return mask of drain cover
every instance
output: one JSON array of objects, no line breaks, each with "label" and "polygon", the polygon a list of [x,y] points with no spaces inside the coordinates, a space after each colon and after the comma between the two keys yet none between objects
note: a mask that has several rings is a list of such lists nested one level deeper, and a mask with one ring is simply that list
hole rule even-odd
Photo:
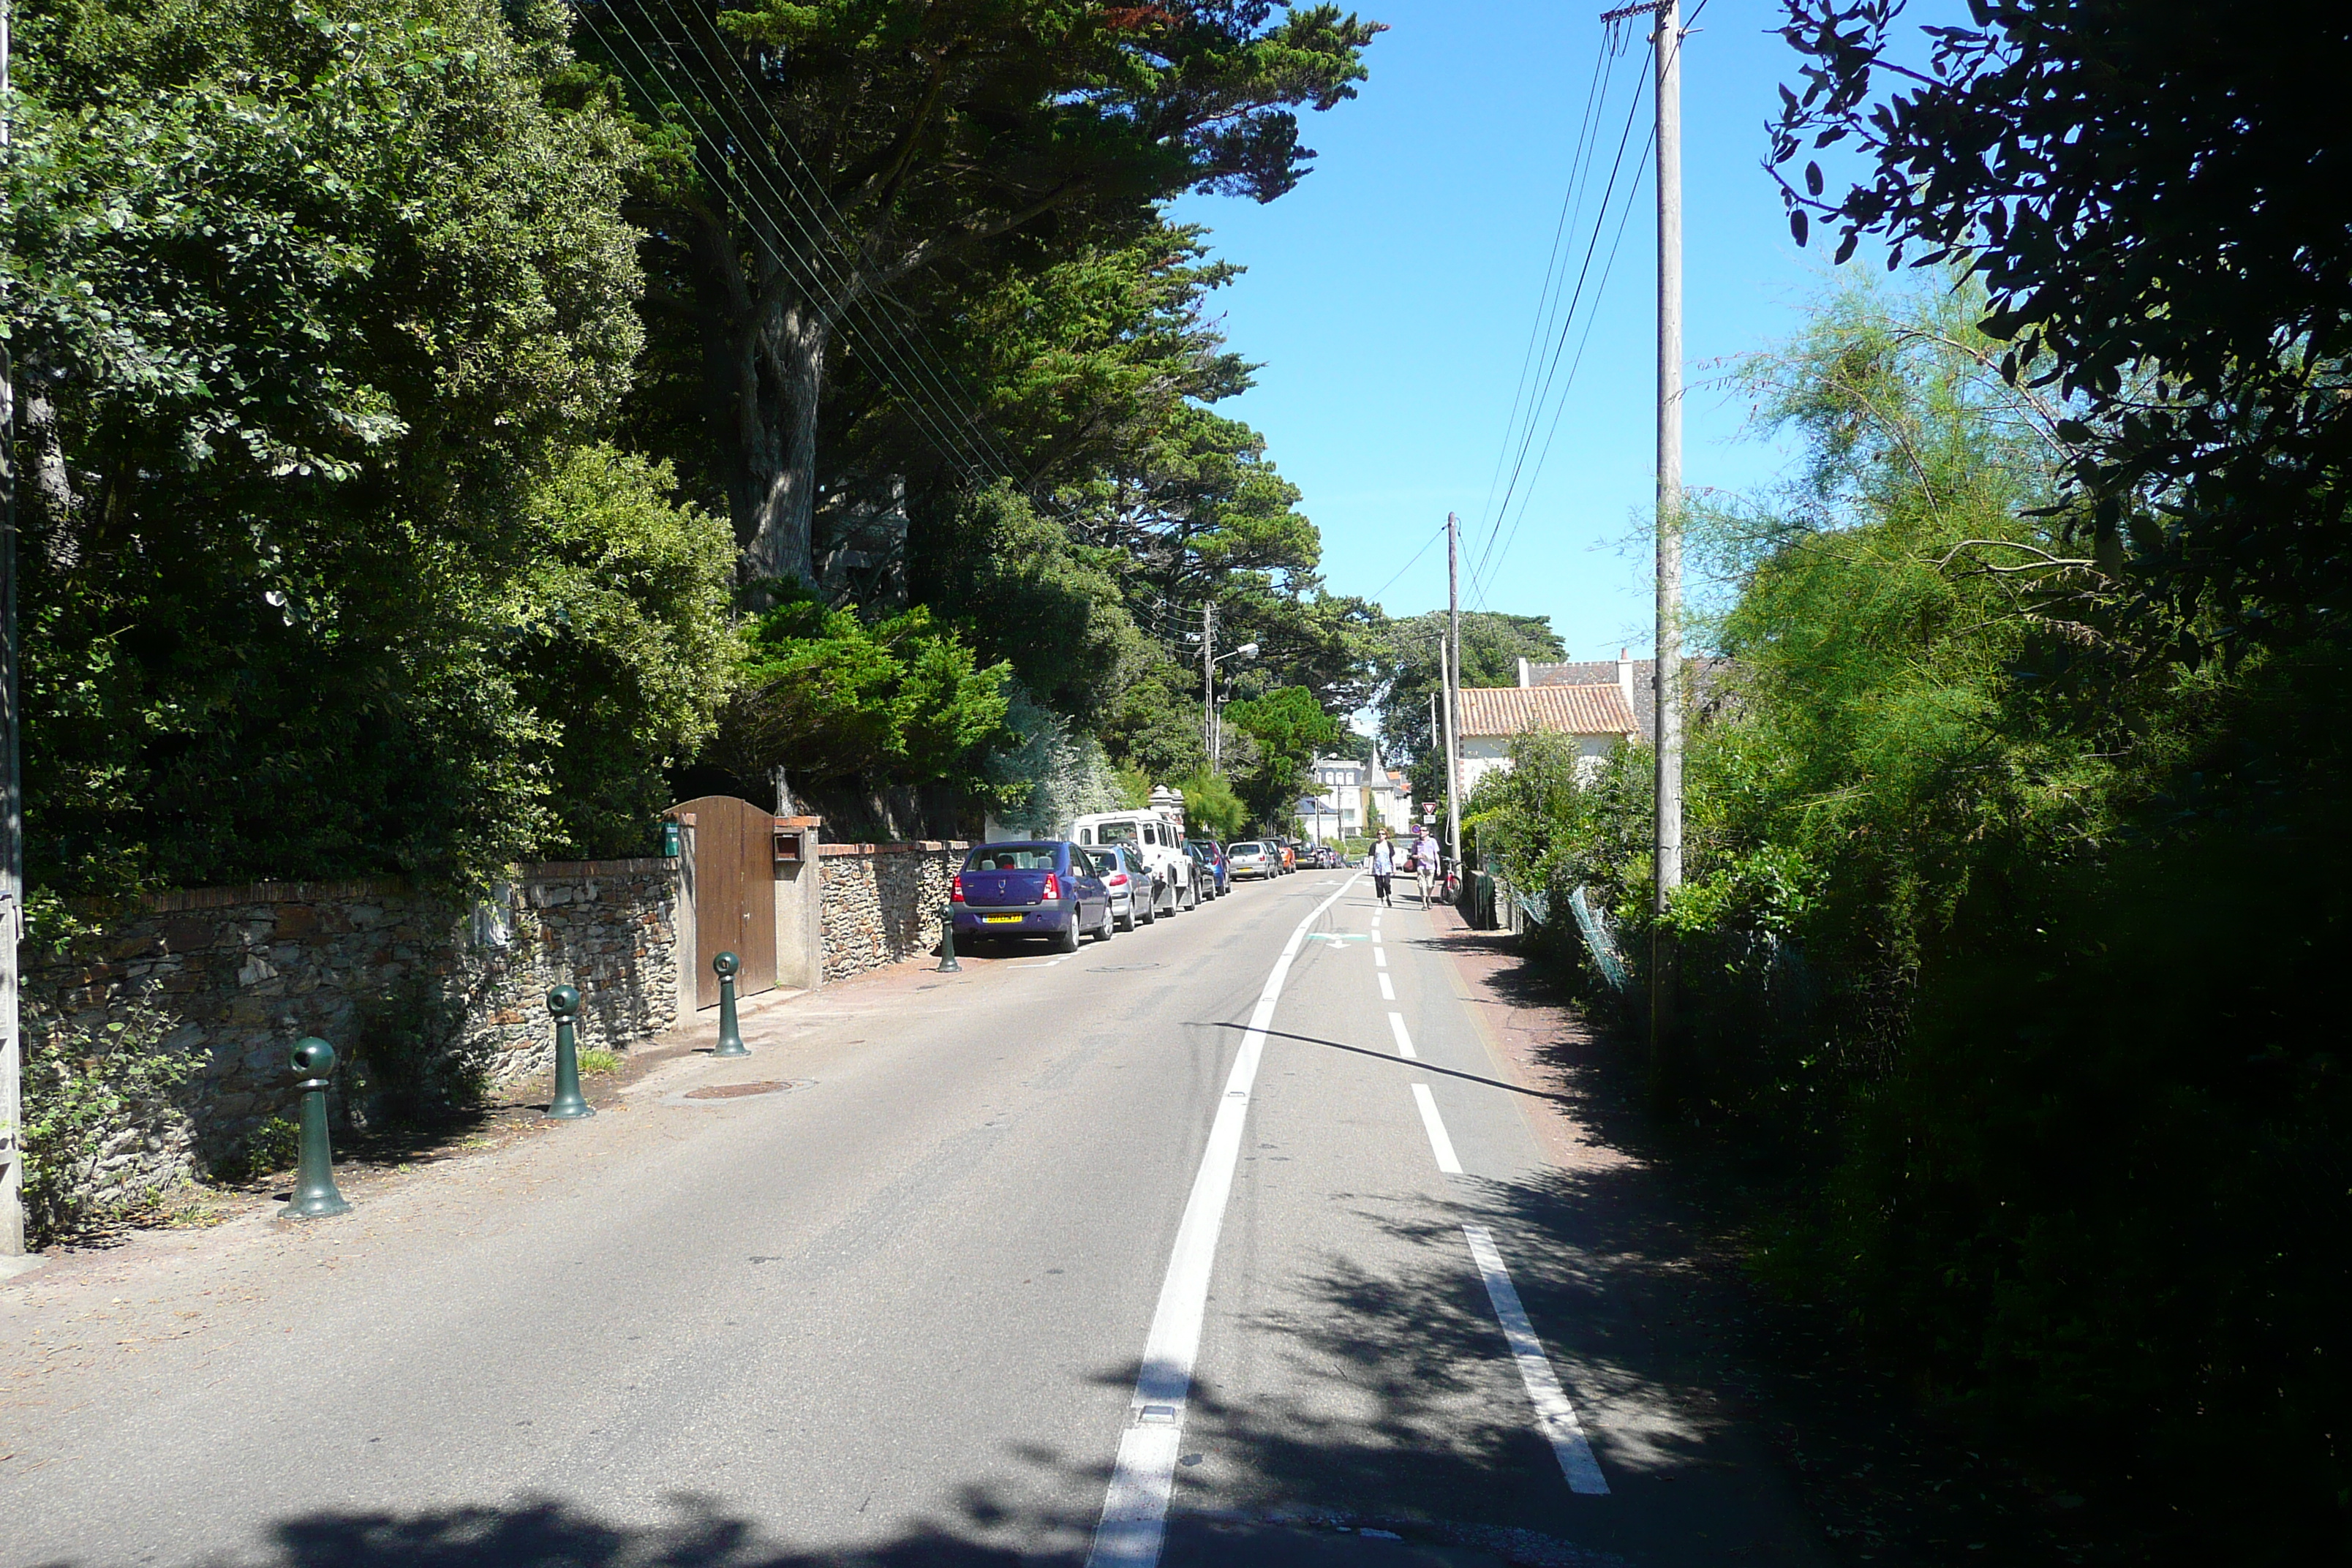
[{"label": "drain cover", "polygon": [[714,1100],[738,1098],[772,1093],[787,1086],[777,1080],[760,1081],[709,1086],[687,1091],[685,1098],[692,1100]]}]

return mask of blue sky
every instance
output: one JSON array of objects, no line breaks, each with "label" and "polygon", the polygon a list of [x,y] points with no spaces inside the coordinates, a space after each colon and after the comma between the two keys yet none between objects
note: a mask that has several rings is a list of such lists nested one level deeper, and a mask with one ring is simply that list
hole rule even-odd
[{"label": "blue sky", "polygon": [[[1490,480],[1503,444],[1602,30],[1599,5],[1538,5],[1520,0],[1366,0],[1363,11],[1391,25],[1369,52],[1370,77],[1358,100],[1305,121],[1303,140],[1320,153],[1314,174],[1274,204],[1191,197],[1175,216],[1211,226],[1220,254],[1249,269],[1219,297],[1234,348],[1263,365],[1255,388],[1222,409],[1255,426],[1321,531],[1327,582],[1335,593],[1376,595],[1393,616],[1443,606],[1446,588],[1443,543],[1396,576],[1453,510],[1462,515],[1468,556],[1486,547]],[[1827,284],[1827,249],[1796,247],[1763,159],[1766,124],[1796,58],[1773,32],[1780,6],[1759,0],[1708,0],[1684,58],[1686,483],[1740,490],[1770,480],[1786,454],[1746,431],[1747,408],[1706,383],[1726,360],[1790,333],[1805,300]],[[1465,605],[1549,616],[1573,658],[1605,657],[1651,640],[1647,546],[1640,538],[1654,491],[1654,195],[1645,170],[1554,443],[1516,536]],[[1605,135],[1613,149],[1647,31],[1631,27]],[[1965,19],[1960,5],[1916,5],[1906,22]],[[1625,159],[1629,173],[1648,131],[1646,98]],[[1605,234],[1591,266],[1597,277],[1610,247]]]}]

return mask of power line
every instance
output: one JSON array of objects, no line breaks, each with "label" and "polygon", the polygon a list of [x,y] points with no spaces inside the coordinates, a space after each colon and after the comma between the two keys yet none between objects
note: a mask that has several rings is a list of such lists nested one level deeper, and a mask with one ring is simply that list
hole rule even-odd
[{"label": "power line", "polygon": [[[1516,515],[1493,558],[1494,568],[1498,571],[1532,502],[1535,485],[1543,469],[1567,405],[1567,389],[1572,385],[1598,316],[1589,315],[1559,402]],[[1633,205],[1630,190],[1628,200],[1620,216],[1618,226],[1602,269],[1600,289],[1604,291]],[[1645,141],[1641,164],[1637,166],[1635,182],[1638,186],[1641,170],[1648,165],[1654,142],[1654,130]],[[1485,585],[1473,579],[1482,605],[1485,602]]]},{"label": "power line", "polygon": [[[760,91],[741,59],[721,48],[730,70],[722,70],[692,26],[671,0],[661,1],[715,77],[740,80],[748,98],[760,108],[793,164],[811,174],[808,183],[843,232],[848,228],[847,220],[832,200],[785,128],[772,101]],[[913,351],[906,357],[973,437],[981,452],[1001,472],[1010,473],[1011,465],[982,427],[964,411],[964,400],[971,396],[969,387],[950,390],[944,383],[953,373],[937,360],[923,338],[910,332],[904,335]],[[845,235],[827,226],[790,166],[779,159],[776,165],[798,207],[803,235],[822,258],[826,255],[824,241],[831,240],[836,252],[847,252],[851,247]],[[856,271],[836,260],[842,291],[871,322],[877,313],[865,306],[865,296],[856,286]],[[907,318],[915,313],[884,283],[882,292]],[[742,109],[733,87],[721,84],[730,102]]]},{"label": "power line", "polygon": [[1607,95],[1601,89],[1610,50],[1605,37],[1596,48],[1594,68],[1570,162],[1570,174],[1563,195],[1515,392],[1504,442],[1500,445],[1481,512],[1492,505],[1509,444],[1507,432],[1517,428],[1521,406],[1540,344],[1549,333],[1551,313],[1557,307],[1560,253],[1571,214],[1577,208],[1580,191],[1589,189],[1589,174],[1594,145],[1591,136],[1597,121],[1596,105],[1605,106]]},{"label": "power line", "polygon": [[[853,319],[847,301],[835,293],[824,274],[793,245],[774,210],[748,184],[714,163],[716,151],[729,140],[715,134],[669,79],[627,19],[607,6],[604,13],[644,64],[646,74],[666,89],[667,104],[617,52],[609,52],[613,64],[657,116],[692,132],[698,143],[692,160],[717,189],[730,188],[750,211],[752,234],[780,269],[797,274],[845,337],[868,348],[868,359],[928,439],[969,483],[981,483],[990,467],[952,433],[955,421],[932,408],[888,338],[886,325],[877,313],[864,309]],[[791,206],[745,140],[735,138],[753,173],[780,205]],[[575,1],[575,9],[600,37],[604,32],[587,8]],[[795,225],[814,246],[814,238],[794,213]]]},{"label": "power line", "polygon": [[[1559,331],[1535,398],[1529,406],[1529,417],[1517,443],[1518,449],[1502,502],[1490,524],[1489,544],[1472,574],[1483,595],[1483,574],[1492,554],[1494,540],[1516,494],[1547,403],[1580,306],[1584,298],[1585,286],[1622,168],[1622,159],[1644,94],[1639,86],[1628,107],[1626,120],[1594,222],[1567,312],[1561,317]],[[1564,405],[1568,385],[1560,384],[1560,396]]]},{"label": "power line", "polygon": [[1367,597],[1368,601],[1377,603],[1381,595],[1403,576],[1433,545],[1437,538],[1443,536],[1445,531],[1444,525],[1440,525],[1421,548],[1386,582]]}]

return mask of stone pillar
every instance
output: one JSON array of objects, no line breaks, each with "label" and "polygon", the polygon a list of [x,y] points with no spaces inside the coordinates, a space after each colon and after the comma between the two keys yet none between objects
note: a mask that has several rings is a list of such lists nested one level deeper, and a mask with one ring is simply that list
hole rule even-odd
[{"label": "stone pillar", "polygon": [[820,864],[821,818],[814,816],[779,817],[776,831],[796,851],[796,858],[774,862],[776,982],[780,987],[812,989],[823,984],[824,967],[822,869]]}]

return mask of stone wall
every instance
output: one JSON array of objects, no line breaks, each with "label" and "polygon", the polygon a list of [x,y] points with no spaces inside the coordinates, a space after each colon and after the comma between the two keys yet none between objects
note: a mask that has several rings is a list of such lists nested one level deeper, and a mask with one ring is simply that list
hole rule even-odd
[{"label": "stone wall", "polygon": [[405,1034],[440,1058],[468,1063],[495,1084],[545,1067],[553,1047],[544,993],[559,983],[583,991],[582,1045],[624,1047],[671,1026],[677,985],[676,862],[659,858],[535,865],[469,910],[390,881],[261,885],[154,895],[122,906],[78,905],[73,912],[90,931],[57,952],[26,949],[25,995],[29,1029],[69,1028],[92,1037],[136,1006],[154,1010],[170,1027],[166,1046],[200,1058],[169,1124],[120,1138],[105,1179],[109,1184],[154,1184],[226,1153],[269,1118],[292,1113],[287,1056],[297,1037],[319,1034],[349,1059],[371,1035]]},{"label": "stone wall", "polygon": [[831,983],[934,950],[952,880],[970,845],[961,841],[922,841],[898,844],[821,844],[824,979]]}]

